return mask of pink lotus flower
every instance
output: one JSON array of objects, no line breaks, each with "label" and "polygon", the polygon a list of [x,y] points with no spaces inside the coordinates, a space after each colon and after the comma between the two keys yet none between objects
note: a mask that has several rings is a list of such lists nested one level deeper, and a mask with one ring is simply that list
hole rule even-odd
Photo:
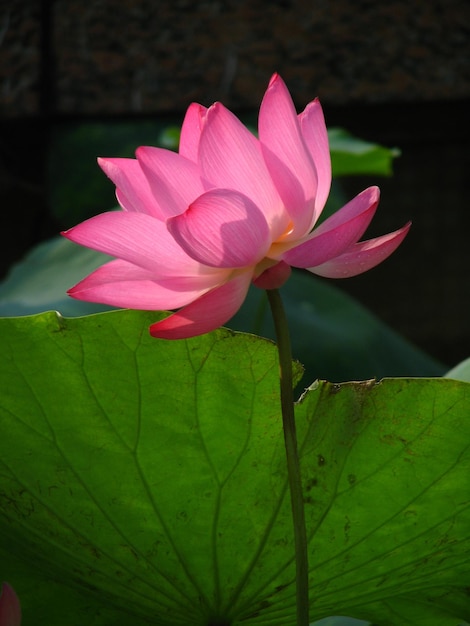
[{"label": "pink lotus flower", "polygon": [[374,215],[379,199],[378,187],[368,188],[314,229],[327,200],[331,182],[331,167],[327,133],[320,103],[315,99],[298,116],[286,86],[278,75],[273,75],[260,107],[258,140],[223,104],[216,103],[209,108],[194,103],[189,107],[182,126],[179,153],[152,147],[139,147],[135,159],[115,158],[98,159],[100,166],[116,185],[118,201],[123,211],[100,214],[63,233],[69,240],[118,258],[100,267],[68,292],[74,298],[128,308],[152,310],[180,309],[167,318],[150,326],[150,333],[155,337],[171,339],[185,338],[205,333],[225,324],[242,305],[251,282],[263,289],[279,288],[288,278],[292,267],[303,268],[324,277],[339,278],[354,276],[370,269],[388,257],[400,244],[409,230],[409,224],[391,234],[358,243]]},{"label": "pink lotus flower", "polygon": [[19,600],[13,588],[7,583],[3,583],[0,596],[0,626],[20,626],[21,622],[21,609]]}]

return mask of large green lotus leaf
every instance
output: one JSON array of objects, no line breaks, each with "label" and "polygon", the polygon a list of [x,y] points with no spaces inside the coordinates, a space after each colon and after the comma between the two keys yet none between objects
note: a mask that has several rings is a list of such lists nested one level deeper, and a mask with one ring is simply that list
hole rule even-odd
[{"label": "large green lotus leaf", "polygon": [[[283,298],[292,332],[293,354],[304,364],[306,371],[305,380],[309,382],[316,377],[333,381],[358,380],[374,377],[397,376],[434,376],[444,374],[446,368],[401,337],[353,299],[329,282],[300,271],[294,273],[282,290]],[[24,260],[15,266],[0,288],[0,316],[28,315],[55,309],[65,316],[81,315],[110,309],[103,305],[78,301],[67,296],[66,290],[109,259],[104,255],[73,244],[63,238],[56,238],[42,244],[30,252]],[[228,324],[232,329],[259,334],[272,339],[275,335],[265,292],[252,286],[242,309]]]},{"label": "large green lotus leaf", "polygon": [[369,626],[370,622],[366,622],[363,620],[356,619],[353,617],[335,616],[330,617],[325,617],[315,622],[314,621],[314,626]]},{"label": "large green lotus leaf", "polygon": [[[156,314],[118,311],[69,320],[52,313],[0,320],[0,372],[2,387],[0,410],[0,577],[14,585],[23,601],[25,624],[116,626],[152,624],[156,626],[287,626],[295,624],[292,530],[279,411],[276,346],[256,337],[223,330],[186,341],[165,342],[149,338],[148,329]],[[451,626],[468,617],[464,587],[469,585],[469,384],[447,379],[394,380],[339,385],[317,382],[296,406],[303,474],[310,557],[312,620],[339,614],[369,620],[383,626],[401,624]]]},{"label": "large green lotus leaf", "polygon": [[[457,588],[450,586],[441,588],[434,587],[422,593],[416,592],[399,596],[372,604],[366,610],[370,616],[375,615],[374,625],[387,624],[391,626],[437,626],[451,624],[457,626],[468,626],[468,621],[456,618],[457,615],[464,616],[468,619],[470,618],[470,596],[468,588]],[[343,626],[340,622],[337,626]]]}]

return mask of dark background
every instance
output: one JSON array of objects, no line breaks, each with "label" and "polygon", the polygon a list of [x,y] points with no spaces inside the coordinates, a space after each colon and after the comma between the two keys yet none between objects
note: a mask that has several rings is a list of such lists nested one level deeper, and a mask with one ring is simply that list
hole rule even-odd
[{"label": "dark background", "polygon": [[364,177],[341,181],[348,198],[370,184],[380,184],[383,198],[369,235],[383,234],[413,219],[412,231],[396,254],[381,266],[363,276],[336,283],[419,346],[451,366],[470,354],[468,151],[468,117],[470,94],[469,36],[470,4],[465,0],[354,1],[350,0],[277,1],[97,0],[90,2],[67,0],[44,1],[0,0],[0,187],[2,203],[0,238],[0,276],[33,245],[72,224],[53,216],[50,207],[50,188],[54,181],[47,169],[53,137],[77,121],[180,121],[188,104],[195,100],[207,105],[218,99],[240,115],[256,112],[271,74],[277,70],[285,80],[299,109],[316,96],[321,98],[328,126],[343,126],[360,137],[402,149],[392,178]]}]

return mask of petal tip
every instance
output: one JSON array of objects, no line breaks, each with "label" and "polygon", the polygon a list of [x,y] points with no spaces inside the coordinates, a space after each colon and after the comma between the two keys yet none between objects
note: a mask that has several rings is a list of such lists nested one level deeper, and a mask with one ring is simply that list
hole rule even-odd
[{"label": "petal tip", "polygon": [[65,238],[71,241],[73,241],[72,234],[76,227],[75,226],[60,232],[59,234]]},{"label": "petal tip", "polygon": [[108,178],[111,178],[113,170],[114,171],[116,171],[116,165],[114,165],[113,161],[115,160],[111,158],[101,157],[97,157],[97,163],[98,165]]},{"label": "petal tip", "polygon": [[272,86],[274,84],[279,80],[282,80],[279,74],[280,73],[274,72],[271,77],[268,84],[268,88]]},{"label": "petal tip", "polygon": [[146,146],[140,146],[136,148],[135,153],[137,160],[139,160],[146,157],[148,153],[148,150]]}]

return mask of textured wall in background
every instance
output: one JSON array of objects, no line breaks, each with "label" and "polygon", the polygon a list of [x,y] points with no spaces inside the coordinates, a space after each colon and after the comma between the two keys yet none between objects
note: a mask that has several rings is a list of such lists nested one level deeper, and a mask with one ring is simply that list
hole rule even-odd
[{"label": "textured wall in background", "polygon": [[39,3],[15,1],[9,2],[2,0],[0,5],[0,114],[14,116],[34,115],[40,112],[39,94],[40,90],[40,75],[42,62],[40,45],[41,37],[41,23],[39,7]]},{"label": "textured wall in background", "polygon": [[188,100],[198,100],[208,104],[219,98],[235,109],[256,107],[271,73],[278,70],[288,83],[299,106],[305,104],[314,92],[327,102],[338,104],[357,102],[401,102],[455,99],[470,96],[468,28],[470,21],[470,4],[464,0],[398,0],[387,2],[372,0],[200,0],[93,0],[65,0],[45,1],[3,0],[0,29],[2,58],[0,68],[2,114],[12,116],[39,113],[41,105],[60,114],[109,113],[150,113],[185,109]]}]

